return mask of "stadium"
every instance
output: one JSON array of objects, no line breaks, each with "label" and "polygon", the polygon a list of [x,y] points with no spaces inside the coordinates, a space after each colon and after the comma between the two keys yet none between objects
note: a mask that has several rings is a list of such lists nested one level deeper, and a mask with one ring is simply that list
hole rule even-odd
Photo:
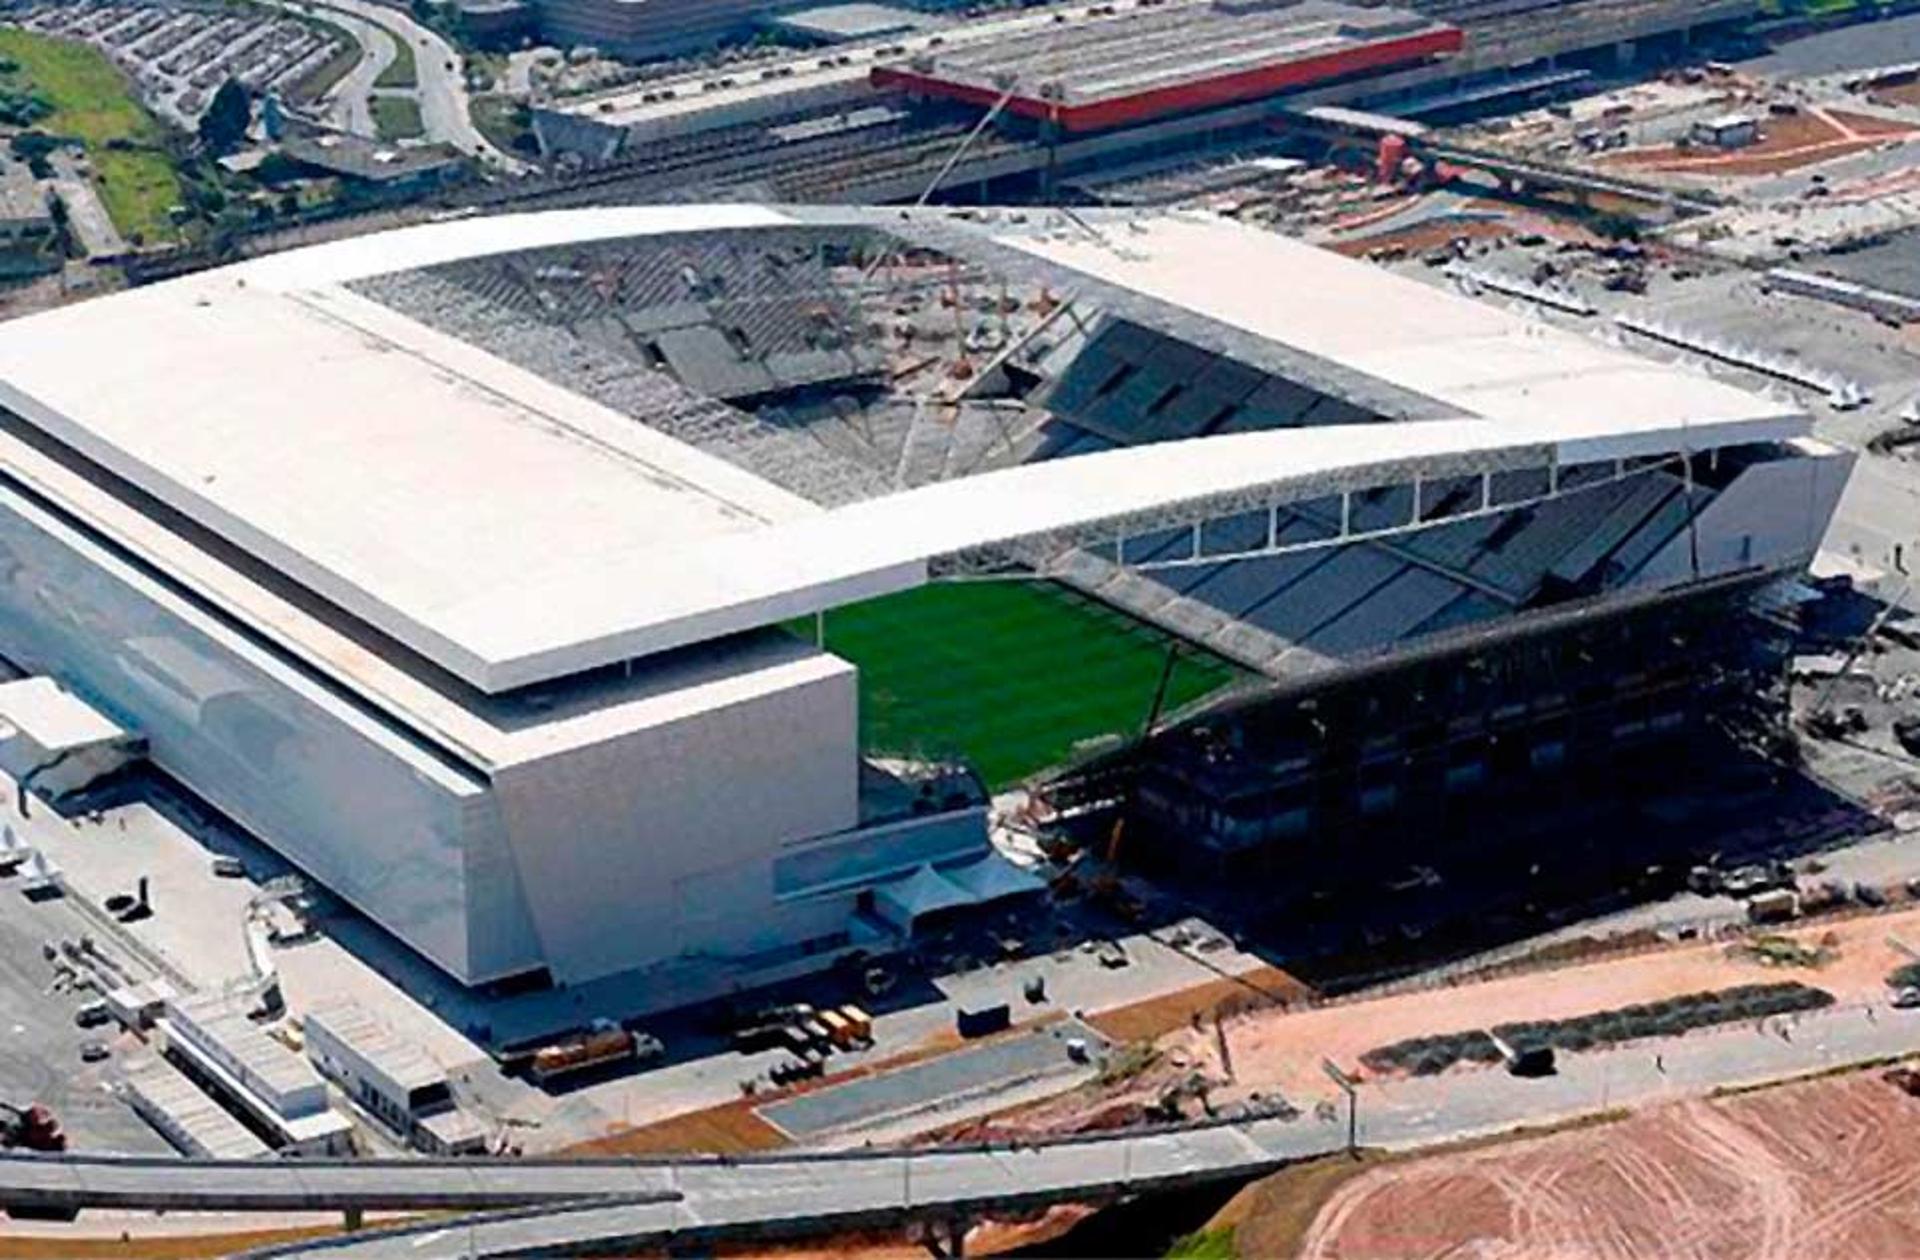
[{"label": "stadium", "polygon": [[1750,664],[1754,638],[1730,627],[1799,578],[1826,530],[1852,457],[1815,440],[1800,409],[1281,237],[1205,215],[685,205],[568,211],[444,222],[273,256],[18,320],[0,328],[0,652],[22,671],[52,676],[142,740],[152,763],[464,985],[568,983],[639,972],[665,1007],[908,943],[921,921],[1038,889],[989,842],[990,795],[1023,784],[1081,811],[1128,798],[1161,853],[1219,863],[1552,769],[1595,748],[1679,734]]}]

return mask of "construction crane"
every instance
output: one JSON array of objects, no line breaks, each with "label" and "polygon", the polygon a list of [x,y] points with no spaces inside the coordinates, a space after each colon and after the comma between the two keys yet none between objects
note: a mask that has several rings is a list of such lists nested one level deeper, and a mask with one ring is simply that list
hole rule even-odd
[{"label": "construction crane", "polygon": [[1178,641],[1172,641],[1169,646],[1145,720],[1125,750],[1122,787],[1114,823],[1110,831],[1104,856],[1106,869],[1089,882],[1088,891],[1095,899],[1110,904],[1122,918],[1133,918],[1137,911],[1122,893],[1118,878],[1118,867],[1127,825],[1140,779],[1139,759],[1146,743],[1159,721],[1164,709],[1181,646]]}]

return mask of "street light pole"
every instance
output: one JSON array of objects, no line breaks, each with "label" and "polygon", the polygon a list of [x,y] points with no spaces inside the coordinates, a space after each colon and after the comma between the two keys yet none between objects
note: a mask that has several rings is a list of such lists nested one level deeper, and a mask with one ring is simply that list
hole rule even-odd
[{"label": "street light pole", "polygon": [[1357,1081],[1329,1059],[1322,1058],[1322,1069],[1342,1091],[1347,1100],[1347,1153],[1352,1158],[1358,1159],[1357,1128]]}]

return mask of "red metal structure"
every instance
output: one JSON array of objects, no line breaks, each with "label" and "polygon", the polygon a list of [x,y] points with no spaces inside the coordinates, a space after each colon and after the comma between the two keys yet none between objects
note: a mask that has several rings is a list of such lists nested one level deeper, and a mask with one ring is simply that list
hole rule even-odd
[{"label": "red metal structure", "polygon": [[[1058,100],[1020,86],[1003,107],[1006,112],[1038,121],[1051,121],[1067,132],[1093,132],[1149,122],[1157,118],[1241,102],[1457,53],[1465,46],[1464,32],[1440,22],[1410,32],[1369,39],[1357,34],[1337,46],[1308,53],[1277,48],[1272,62],[1210,74],[1207,61],[1196,54],[1190,73],[1172,71],[1163,82],[1144,83],[1136,90],[1104,91],[1097,84],[1079,91],[1071,70],[1057,74]],[[974,68],[936,61],[875,67],[872,78],[876,86],[991,108],[1006,93]],[[1095,63],[1086,68],[1086,80],[1093,85],[1105,68]],[[1139,55],[1137,43],[1126,51]]]}]

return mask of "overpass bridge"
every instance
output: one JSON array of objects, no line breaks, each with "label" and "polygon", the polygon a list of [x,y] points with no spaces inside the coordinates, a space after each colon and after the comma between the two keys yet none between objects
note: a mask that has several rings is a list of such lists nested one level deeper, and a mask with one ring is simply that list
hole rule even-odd
[{"label": "overpass bridge", "polygon": [[97,1155],[0,1154],[0,1204],[13,1213],[64,1215],[90,1209],[244,1212],[340,1211],[354,1227],[368,1211],[476,1213],[450,1232],[445,1221],[362,1232],[262,1251],[258,1255],[406,1256],[418,1260],[441,1256],[583,1253],[872,1228],[898,1229],[916,1223],[957,1237],[979,1215],[1020,1213],[1066,1202],[1090,1202],[1250,1177],[1302,1158],[1342,1149],[1345,1128],[1305,1118],[1271,1117],[1123,1135],[1101,1135],[1030,1145],[983,1145],[903,1150],[583,1160],[203,1160]]},{"label": "overpass bridge", "polygon": [[1339,1149],[1346,1136],[1341,1126],[1275,1120],[1187,1129],[1147,1136],[939,1152],[861,1153],[841,1158],[792,1159],[657,1167],[665,1193],[376,1230],[250,1252],[250,1260],[313,1256],[340,1260],[403,1256],[413,1260],[474,1256],[624,1255],[644,1251],[868,1230],[918,1229],[933,1245],[954,1256],[969,1226],[983,1215],[1014,1215],[1068,1202],[1102,1202],[1141,1193],[1183,1189],[1262,1174],[1300,1157]]},{"label": "overpass bridge", "polygon": [[1385,113],[1330,105],[1280,109],[1273,124],[1283,132],[1376,145],[1389,134],[1404,137],[1409,154],[1427,161],[1480,171],[1517,190],[1549,190],[1569,192],[1581,198],[1602,195],[1660,207],[1682,214],[1707,213],[1728,205],[1726,199],[1707,191],[1678,188],[1629,176],[1439,139],[1424,124]]},{"label": "overpass bridge", "polygon": [[[1128,1135],[1091,1136],[1041,1144],[589,1161],[516,1160],[214,1161],[86,1155],[0,1154],[0,1206],[12,1211],[72,1212],[95,1208],[189,1211],[430,1211],[482,1213],[293,1244],[254,1253],[255,1258],[309,1256],[330,1260],[626,1254],[665,1246],[913,1225],[957,1238],[970,1217],[1239,1179],[1303,1158],[1338,1152],[1349,1140],[1344,1117],[1274,1116]],[[1419,1146],[1731,1086],[1750,1085],[1910,1054],[1920,1047],[1920,1023],[1859,1008],[1838,1008],[1800,1019],[1801,1034],[1788,1041],[1743,1025],[1667,1040],[1658,1058],[1643,1043],[1562,1056],[1557,1076],[1520,1080],[1496,1071],[1363,1084],[1359,1092],[1358,1141],[1371,1146]]]},{"label": "overpass bridge", "polygon": [[1712,212],[1729,204],[1726,199],[1708,191],[1677,188],[1649,181],[1533,158],[1523,158],[1487,149],[1443,142],[1427,142],[1415,139],[1410,146],[1415,153],[1456,166],[1477,169],[1523,187],[1559,189],[1583,196],[1598,194],[1662,206],[1679,213],[1696,214]]}]

